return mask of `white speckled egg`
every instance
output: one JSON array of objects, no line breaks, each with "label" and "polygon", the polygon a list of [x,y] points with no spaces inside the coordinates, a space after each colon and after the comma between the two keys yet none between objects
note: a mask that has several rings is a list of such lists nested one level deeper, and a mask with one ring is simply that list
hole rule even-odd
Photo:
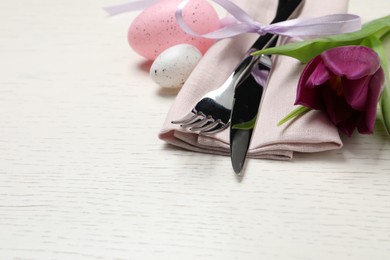
[{"label": "white speckled egg", "polygon": [[171,47],[162,52],[155,60],[152,65],[150,69],[150,75],[153,81],[162,87],[167,88],[174,88],[181,87],[185,82],[201,58],[202,56],[201,52],[194,46],[189,44],[180,44]]}]

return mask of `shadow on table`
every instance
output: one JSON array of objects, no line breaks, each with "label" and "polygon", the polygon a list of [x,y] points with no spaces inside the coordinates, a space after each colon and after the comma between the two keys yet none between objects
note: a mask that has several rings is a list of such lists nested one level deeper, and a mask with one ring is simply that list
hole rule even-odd
[{"label": "shadow on table", "polygon": [[149,73],[150,68],[153,62],[154,61],[149,60],[145,60],[143,61],[142,61],[137,64],[137,68],[142,71],[144,72]]},{"label": "shadow on table", "polygon": [[341,134],[341,138],[344,146],[341,149],[329,151],[308,154],[304,153],[295,153],[293,161],[303,162],[308,161],[326,162],[337,163],[349,162],[351,160],[359,160],[369,162],[371,164],[375,164],[387,159],[388,155],[390,152],[390,138],[385,129],[382,122],[379,119],[375,126],[375,132],[371,135],[365,135],[361,134],[356,131],[350,138]]}]

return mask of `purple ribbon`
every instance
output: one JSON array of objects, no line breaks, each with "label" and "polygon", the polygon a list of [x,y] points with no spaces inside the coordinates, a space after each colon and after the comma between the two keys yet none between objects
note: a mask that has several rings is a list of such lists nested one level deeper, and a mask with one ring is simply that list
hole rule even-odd
[{"label": "purple ribbon", "polygon": [[252,70],[251,74],[257,83],[261,86],[267,86],[267,83],[269,76],[270,71],[268,70],[262,70],[258,69],[258,66],[254,66],[252,69]]},{"label": "purple ribbon", "polygon": [[268,33],[285,36],[293,37],[318,36],[322,36],[345,33],[356,31],[361,29],[361,21],[359,16],[350,14],[335,14],[312,18],[301,18],[293,19],[273,24],[267,25],[262,24],[254,20],[244,11],[239,7],[228,0],[211,0],[213,1],[221,6],[231,14],[235,18],[235,22],[229,24],[218,30],[205,34],[199,34],[193,31],[186,23],[183,18],[183,10],[190,0],[183,0],[179,5],[175,14],[176,19],[181,28],[187,33],[199,37],[214,39],[221,39],[236,36],[245,33],[257,33],[261,35]]},{"label": "purple ribbon", "polygon": [[138,1],[128,2],[126,3],[115,5],[104,7],[102,8],[111,16],[127,12],[141,10],[146,8],[159,1],[160,0],[140,0]]},{"label": "purple ribbon", "polygon": [[[257,33],[261,35],[268,33],[292,37],[305,37],[309,36],[314,37],[345,33],[356,31],[361,29],[361,21],[359,16],[351,14],[335,14],[312,18],[301,18],[293,19],[273,24],[265,25],[254,20],[243,10],[229,0],[212,0],[230,13],[234,18],[222,28],[206,34],[199,34],[193,31],[186,23],[183,18],[183,10],[190,0],[183,0],[179,5],[176,11],[175,15],[177,22],[184,32],[194,36],[212,39],[221,39],[236,36],[245,33]],[[114,15],[126,12],[145,9],[160,0],[139,0],[122,4],[104,7],[102,8],[110,15]]]}]

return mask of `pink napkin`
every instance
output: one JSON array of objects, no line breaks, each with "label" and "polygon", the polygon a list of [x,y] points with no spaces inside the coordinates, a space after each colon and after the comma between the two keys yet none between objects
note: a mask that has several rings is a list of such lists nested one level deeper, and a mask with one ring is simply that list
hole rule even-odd
[{"label": "pink napkin", "polygon": [[[274,55],[273,66],[248,153],[249,158],[288,159],[292,158],[294,152],[316,152],[342,148],[342,143],[337,130],[329,121],[326,116],[317,111],[311,111],[292,123],[287,123],[278,127],[277,123],[294,108],[297,83],[304,65],[292,58]],[[219,87],[226,79],[258,36],[251,33],[251,35],[243,35],[230,39],[221,40],[212,46],[202,59],[182,88],[170,110],[159,134],[159,138],[173,145],[194,151],[225,155],[229,155],[229,128],[214,135],[200,135],[182,128],[178,125],[171,124],[171,121],[183,118],[195,105],[202,96],[209,91]],[[348,6],[348,0],[308,0],[303,6],[300,17],[312,17],[337,13],[345,13]],[[235,0],[234,2],[247,12],[250,16],[262,23],[269,23],[274,17],[277,1],[273,0]],[[281,38],[279,44],[285,44],[289,39]]]}]

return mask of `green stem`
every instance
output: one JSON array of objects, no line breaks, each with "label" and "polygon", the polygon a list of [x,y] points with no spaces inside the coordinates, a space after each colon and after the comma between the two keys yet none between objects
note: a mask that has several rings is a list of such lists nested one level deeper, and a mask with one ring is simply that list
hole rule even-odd
[{"label": "green stem", "polygon": [[306,107],[302,106],[299,106],[282,119],[282,120],[276,125],[279,126],[287,122],[288,121],[303,115],[311,110],[311,108]]}]

